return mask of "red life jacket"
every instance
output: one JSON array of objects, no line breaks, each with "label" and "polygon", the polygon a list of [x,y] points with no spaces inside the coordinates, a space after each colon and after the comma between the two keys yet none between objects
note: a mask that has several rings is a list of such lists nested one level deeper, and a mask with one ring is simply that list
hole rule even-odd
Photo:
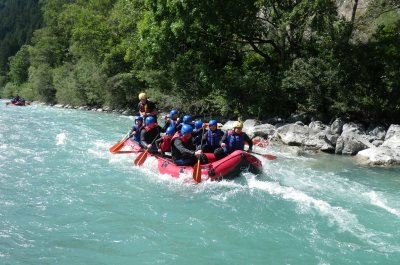
[{"label": "red life jacket", "polygon": [[160,148],[162,152],[170,152],[171,150],[171,144],[172,138],[169,138],[165,133],[162,137],[163,140],[160,145]]},{"label": "red life jacket", "polygon": [[148,127],[150,126],[145,126],[144,128],[147,132],[154,128],[158,127],[158,125],[156,122],[155,125],[153,128]]}]

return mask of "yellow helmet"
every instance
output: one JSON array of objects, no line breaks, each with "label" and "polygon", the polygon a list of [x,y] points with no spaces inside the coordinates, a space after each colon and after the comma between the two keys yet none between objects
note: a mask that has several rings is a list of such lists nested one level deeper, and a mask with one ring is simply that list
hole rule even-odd
[{"label": "yellow helmet", "polygon": [[139,97],[139,100],[143,100],[148,98],[147,97],[146,93],[142,92],[143,93],[140,93],[138,97]]},{"label": "yellow helmet", "polygon": [[236,128],[243,128],[243,122],[239,121],[237,121],[235,122],[233,127]]}]

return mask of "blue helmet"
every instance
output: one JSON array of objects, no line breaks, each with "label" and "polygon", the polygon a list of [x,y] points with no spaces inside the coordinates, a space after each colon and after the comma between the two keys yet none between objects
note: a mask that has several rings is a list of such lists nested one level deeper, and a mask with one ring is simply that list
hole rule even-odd
[{"label": "blue helmet", "polygon": [[171,127],[171,126],[166,129],[166,134],[168,135],[172,135],[176,132],[175,131],[174,127]]},{"label": "blue helmet", "polygon": [[171,118],[175,115],[179,114],[178,113],[178,111],[174,109],[170,111],[169,116]]},{"label": "blue helmet", "polygon": [[190,115],[185,115],[183,118],[183,122],[186,123],[191,122],[192,118]]},{"label": "blue helmet", "polygon": [[198,129],[202,127],[203,126],[203,122],[201,120],[197,120],[195,123],[195,128]]},{"label": "blue helmet", "polygon": [[183,134],[188,133],[192,133],[193,131],[193,127],[191,125],[185,124],[182,126],[181,133]]},{"label": "blue helmet", "polygon": [[209,121],[209,126],[217,125],[218,124],[216,120],[214,119],[213,119]]},{"label": "blue helmet", "polygon": [[148,125],[151,123],[155,123],[155,118],[152,116],[150,116],[145,119],[145,124]]},{"label": "blue helmet", "polygon": [[134,121],[136,122],[138,120],[141,122],[143,122],[143,117],[139,116],[134,116]]}]

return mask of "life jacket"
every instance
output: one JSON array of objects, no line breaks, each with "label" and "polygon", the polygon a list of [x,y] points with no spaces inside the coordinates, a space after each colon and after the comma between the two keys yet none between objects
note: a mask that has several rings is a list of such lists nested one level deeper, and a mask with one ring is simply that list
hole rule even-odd
[{"label": "life jacket", "polygon": [[229,152],[232,152],[238,150],[243,150],[244,148],[244,136],[243,132],[239,134],[235,133],[234,134],[232,130],[229,130],[227,135],[228,147],[227,145]]},{"label": "life jacket", "polygon": [[156,122],[155,125],[153,128],[148,127],[150,126],[145,126],[144,128],[147,132],[150,131],[150,130],[158,127],[158,125]]},{"label": "life jacket", "polygon": [[144,130],[147,132],[144,135],[144,139],[141,139],[141,143],[143,144],[143,141],[148,144],[149,144],[155,141],[155,139],[158,139],[159,137],[160,128],[159,127],[157,122],[153,128],[151,128],[148,126],[143,127],[141,130],[141,131]]},{"label": "life jacket", "polygon": [[187,149],[192,150],[196,149],[192,141],[192,138],[188,139],[187,140],[184,136],[180,136],[179,132],[176,132],[172,138],[170,144],[171,144],[171,148],[172,158],[175,160],[184,157],[188,156],[183,154],[174,146],[174,142],[179,138],[183,142],[183,146]]},{"label": "life jacket", "polygon": [[163,140],[162,141],[160,145],[160,147],[161,151],[166,152],[170,152],[171,150],[171,144],[172,138],[169,138],[165,133],[162,137]]},{"label": "life jacket", "polygon": [[222,131],[220,129],[216,129],[215,131],[208,129],[207,134],[207,144],[210,146],[219,146],[219,142],[221,141],[222,135]]},{"label": "life jacket", "polygon": [[138,142],[140,143],[140,131],[142,127],[143,126],[135,125],[133,127],[135,132],[136,132],[134,135],[133,139]]},{"label": "life jacket", "polygon": [[147,106],[148,100],[145,101],[147,102],[143,104],[140,100],[139,105],[139,111],[142,112],[148,112],[148,108]]}]

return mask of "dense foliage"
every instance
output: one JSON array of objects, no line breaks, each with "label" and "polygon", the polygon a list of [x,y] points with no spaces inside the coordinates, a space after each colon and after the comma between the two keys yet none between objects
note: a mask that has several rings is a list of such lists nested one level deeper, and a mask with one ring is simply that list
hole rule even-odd
[{"label": "dense foliage", "polygon": [[367,9],[360,12],[357,0],[352,4],[350,20],[339,15],[335,0],[298,0],[294,1],[264,0],[199,1],[195,0],[169,1],[161,0],[42,0],[41,5],[45,25],[34,32],[31,43],[25,45],[11,58],[6,76],[7,82],[1,89],[3,98],[17,92],[26,97],[52,103],[56,102],[75,105],[122,107],[136,106],[139,91],[147,91],[160,107],[167,109],[175,107],[181,110],[206,116],[217,115],[265,118],[275,115],[288,115],[295,112],[325,119],[337,116],[367,120],[375,120],[389,122],[400,122],[400,8],[397,0],[370,0]]},{"label": "dense foliage", "polygon": [[9,57],[15,55],[22,45],[28,43],[32,35],[33,31],[39,27],[41,22],[41,13],[39,4],[39,0],[0,0],[0,74],[6,74]]}]

